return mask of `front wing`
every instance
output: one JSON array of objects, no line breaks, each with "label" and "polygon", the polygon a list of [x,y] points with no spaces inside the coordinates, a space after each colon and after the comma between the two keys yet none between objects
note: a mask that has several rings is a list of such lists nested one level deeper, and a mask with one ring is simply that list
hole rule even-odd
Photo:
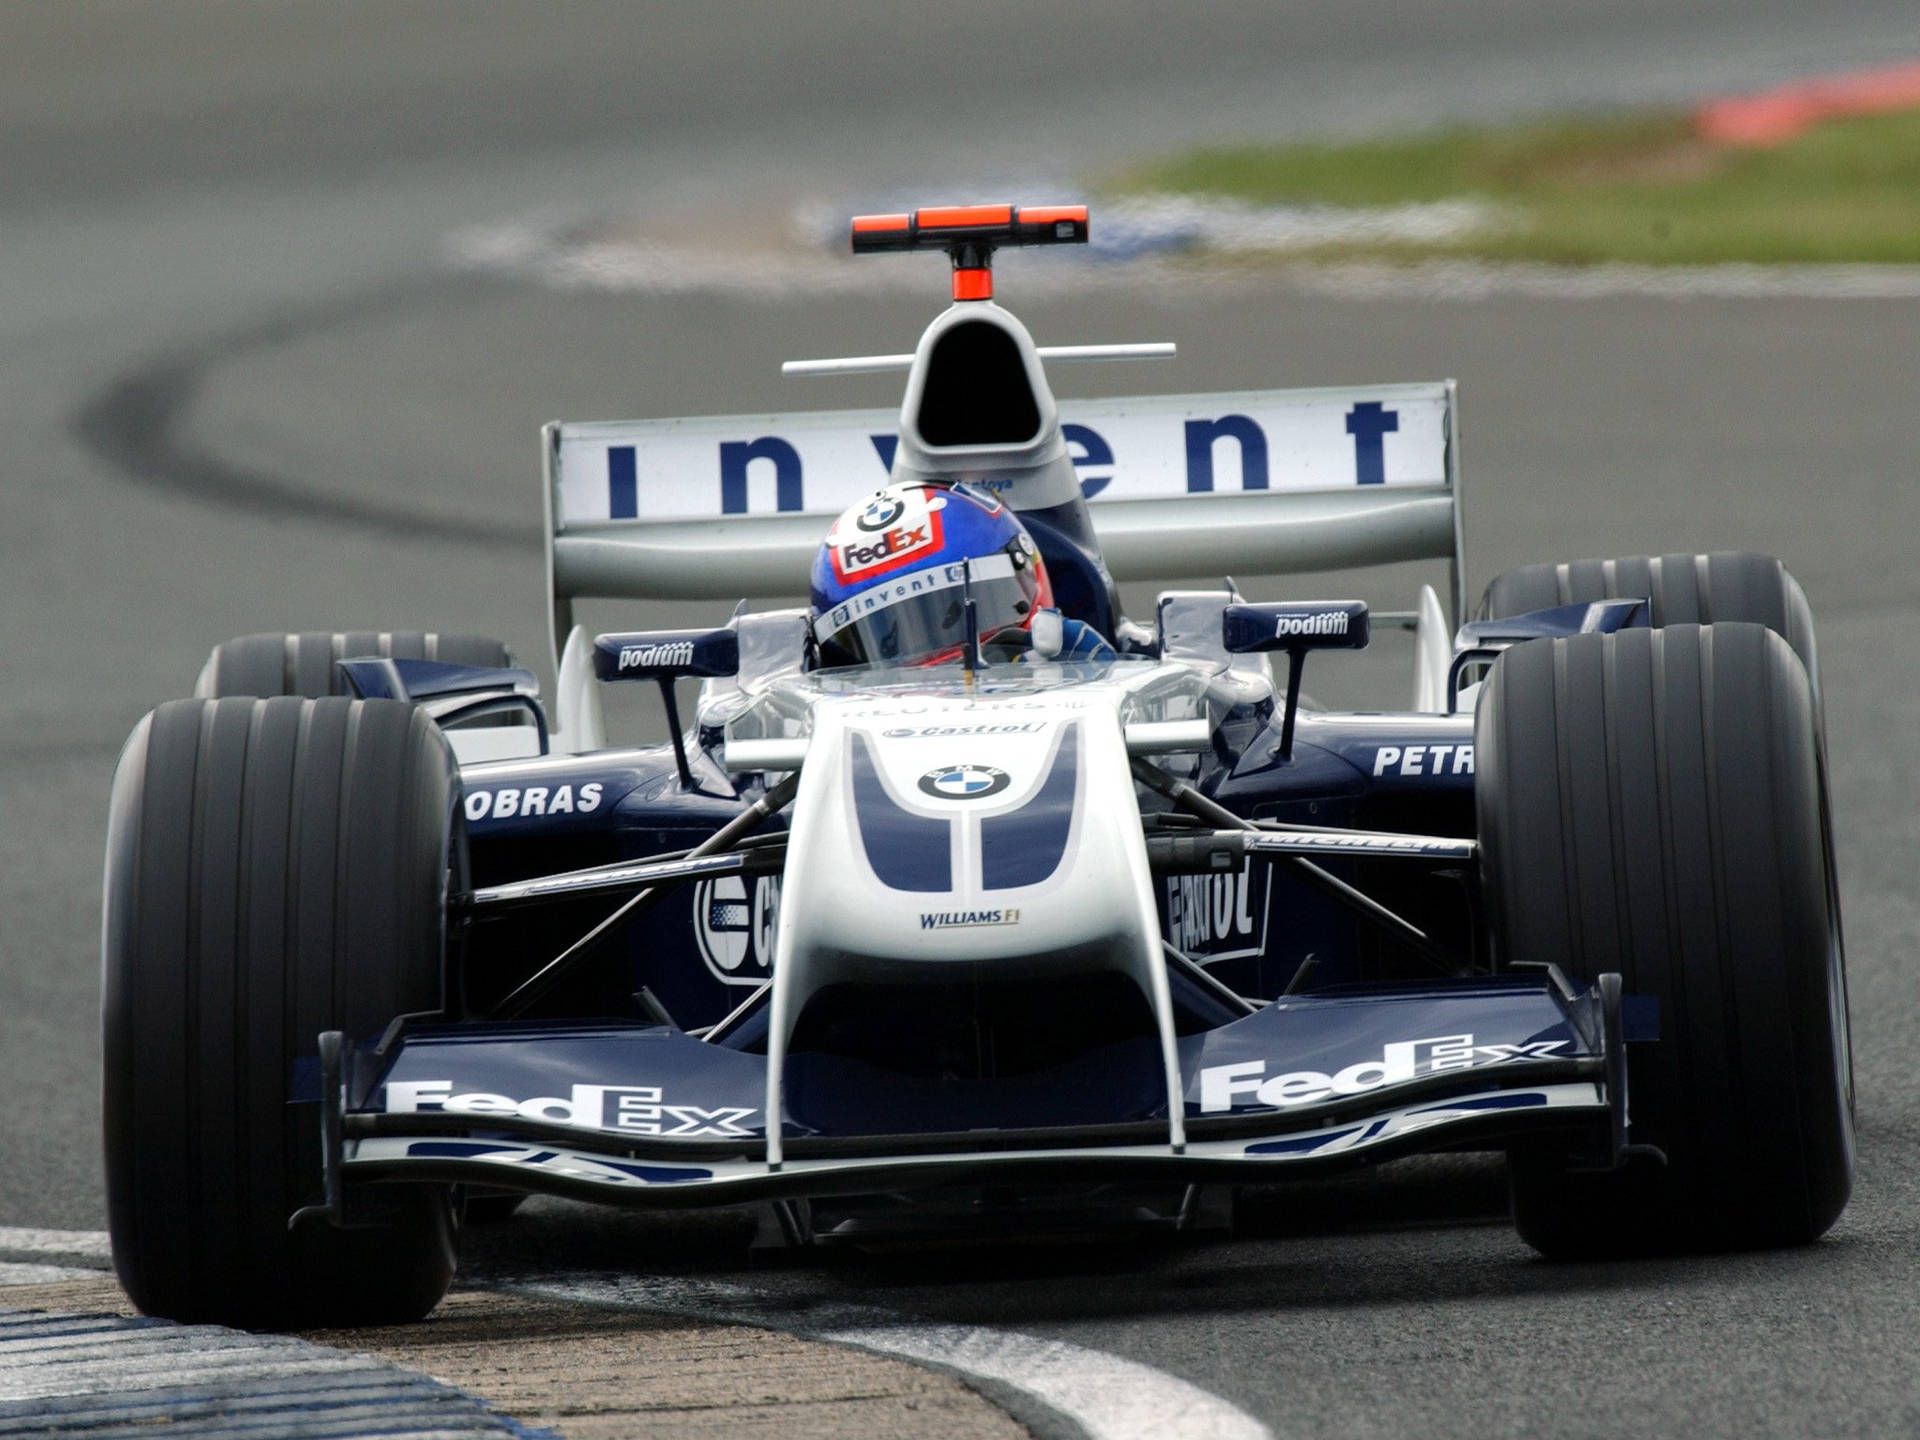
[{"label": "front wing", "polygon": [[1114,1046],[1042,1074],[958,1085],[913,1081],[818,1057],[789,1058],[783,1163],[765,1160],[765,1057],[656,1026],[475,1026],[402,1029],[379,1049],[333,1053],[315,1098],[327,1105],[329,1205],[345,1181],[465,1182],[638,1206],[684,1206],[898,1190],[943,1184],[1135,1180],[1248,1183],[1441,1149],[1487,1148],[1557,1136],[1616,1160],[1627,1150],[1626,1042],[1653,1038],[1654,1020],[1608,976],[1578,995],[1553,971],[1518,977],[1283,998],[1239,1020],[1178,1042],[1186,1102],[1186,1144],[1169,1143],[1164,1093],[1149,1082],[1158,1062]]}]

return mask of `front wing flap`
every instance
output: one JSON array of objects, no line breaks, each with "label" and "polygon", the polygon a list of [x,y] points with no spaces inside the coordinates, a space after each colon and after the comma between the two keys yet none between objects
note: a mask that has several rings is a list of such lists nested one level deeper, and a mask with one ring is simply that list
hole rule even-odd
[{"label": "front wing flap", "polygon": [[1614,976],[1577,995],[1556,974],[1283,998],[1233,1023],[1179,1040],[1188,1141],[1169,1145],[1164,1090],[1125,1081],[1136,1059],[1119,1046],[1043,1074],[962,1085],[914,1084],[851,1064],[819,1064],[797,1084],[791,1059],[782,1164],[765,1160],[765,1057],[654,1026],[465,1026],[405,1029],[381,1053],[353,1051],[338,1082],[314,1097],[340,1109],[328,1172],[352,1180],[464,1181],[641,1206],[715,1204],[955,1183],[1121,1179],[1248,1182],[1430,1150],[1488,1146],[1559,1132],[1620,1153],[1627,1139],[1624,1042],[1651,1037],[1650,1018],[1622,999]]}]

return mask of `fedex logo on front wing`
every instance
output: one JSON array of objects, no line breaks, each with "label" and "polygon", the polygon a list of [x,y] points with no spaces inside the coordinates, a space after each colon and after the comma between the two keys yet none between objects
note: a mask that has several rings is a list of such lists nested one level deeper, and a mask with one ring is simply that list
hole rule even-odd
[{"label": "fedex logo on front wing", "polygon": [[1247,1101],[1263,1106],[1285,1108],[1356,1095],[1430,1074],[1503,1063],[1514,1060],[1552,1058],[1571,1042],[1564,1040],[1478,1044],[1470,1033],[1385,1044],[1381,1058],[1361,1061],[1331,1074],[1307,1069],[1268,1076],[1266,1060],[1254,1060],[1204,1068],[1199,1074],[1201,1113],[1224,1113]]},{"label": "fedex logo on front wing", "polygon": [[744,1136],[754,1133],[743,1126],[759,1112],[753,1108],[731,1107],[706,1108],[666,1103],[661,1087],[573,1084],[569,1097],[545,1096],[524,1100],[490,1092],[454,1093],[451,1080],[389,1081],[385,1087],[387,1113],[443,1113],[479,1116],[509,1116],[588,1128],[657,1136]]}]

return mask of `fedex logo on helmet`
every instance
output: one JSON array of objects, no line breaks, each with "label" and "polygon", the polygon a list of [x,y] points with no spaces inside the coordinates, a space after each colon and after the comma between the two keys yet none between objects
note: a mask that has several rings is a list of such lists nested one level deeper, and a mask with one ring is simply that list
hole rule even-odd
[{"label": "fedex logo on helmet", "polygon": [[920,556],[937,553],[944,538],[937,496],[932,504],[922,492],[893,493],[884,491],[874,495],[864,508],[841,519],[828,541],[830,560],[837,579],[843,583],[869,579],[898,569]]},{"label": "fedex logo on helmet", "polygon": [[935,548],[939,542],[938,517],[930,517],[918,525],[896,527],[871,540],[864,538],[836,543],[833,550],[833,563],[837,575],[844,580],[872,573],[883,573],[919,553]]}]

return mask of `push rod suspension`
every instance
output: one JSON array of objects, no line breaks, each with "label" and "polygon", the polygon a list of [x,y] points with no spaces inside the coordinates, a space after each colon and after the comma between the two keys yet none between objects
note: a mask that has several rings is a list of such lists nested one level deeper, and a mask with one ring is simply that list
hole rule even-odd
[{"label": "push rod suspension", "polygon": [[[502,999],[487,1018],[496,1020],[518,1018],[578,966],[595,944],[617,926],[655,904],[672,888],[664,884],[639,889],[597,924]],[[784,778],[728,823],[687,853],[688,860],[724,851],[788,805],[796,793],[801,779],[797,772]]]},{"label": "push rod suspension", "polygon": [[[1284,855],[1276,858],[1289,865],[1311,885],[1369,922],[1443,972],[1451,975],[1460,968],[1460,962],[1423,931],[1390,909],[1302,855]],[[1239,816],[1190,785],[1137,756],[1130,762],[1135,778],[1166,799],[1220,828],[1259,831],[1258,824]]]}]

